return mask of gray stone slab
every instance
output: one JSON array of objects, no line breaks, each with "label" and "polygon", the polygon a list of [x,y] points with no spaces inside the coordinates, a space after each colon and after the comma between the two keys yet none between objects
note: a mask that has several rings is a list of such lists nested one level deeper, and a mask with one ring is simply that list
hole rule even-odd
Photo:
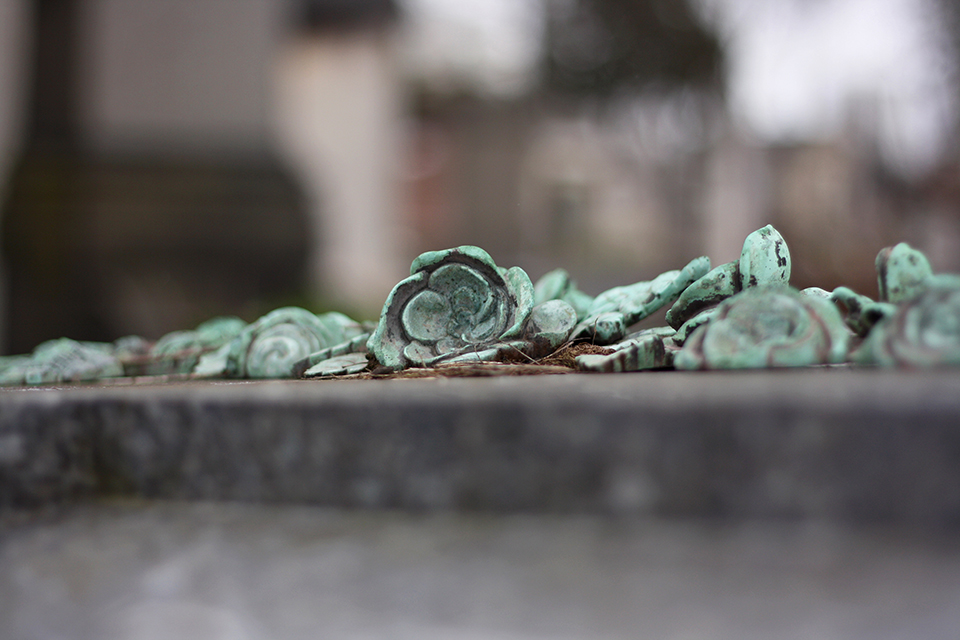
[{"label": "gray stone slab", "polygon": [[895,521],[954,527],[960,522],[960,371],[910,373],[838,368],[795,371],[542,376],[517,378],[366,381],[301,381],[0,391],[0,507],[34,506],[106,495],[139,496],[148,498],[293,502],[346,507],[486,510],[748,517],[806,517],[864,521]]},{"label": "gray stone slab", "polygon": [[574,516],[350,512],[293,506],[252,506],[195,504],[77,507],[42,522],[16,528],[0,538],[0,637],[11,640],[297,640],[331,639],[490,640],[607,639],[794,640],[801,637],[834,640],[954,640],[960,627],[960,546],[955,537],[935,538],[875,527],[855,529],[826,524],[741,523],[730,525]]}]

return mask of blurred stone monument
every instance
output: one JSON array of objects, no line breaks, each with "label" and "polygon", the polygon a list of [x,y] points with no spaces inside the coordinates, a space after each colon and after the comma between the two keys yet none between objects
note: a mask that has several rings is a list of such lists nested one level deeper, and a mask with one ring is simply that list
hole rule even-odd
[{"label": "blurred stone monument", "polygon": [[[144,0],[32,0],[4,0],[4,10],[16,19],[7,29],[20,38],[24,113],[8,117],[9,130],[24,133],[19,155],[9,153],[16,140],[0,151],[12,160],[3,176],[1,241],[7,281],[4,351],[22,353],[43,340],[65,336],[106,341],[131,332],[153,337],[221,312],[251,316],[285,300],[329,298],[362,306],[359,290],[372,287],[371,297],[381,298],[398,275],[369,257],[370,269],[386,280],[380,292],[366,280],[348,281],[330,267],[344,257],[331,251],[333,237],[350,252],[360,251],[361,238],[346,242],[340,220],[349,219],[372,228],[366,219],[387,217],[382,171],[361,172],[364,164],[390,164],[389,148],[374,148],[389,127],[381,113],[397,102],[383,78],[390,53],[385,43],[395,12],[391,1],[172,0],[161,4]],[[325,61],[346,62],[334,78],[317,70]],[[364,111],[343,96],[388,106]]]}]

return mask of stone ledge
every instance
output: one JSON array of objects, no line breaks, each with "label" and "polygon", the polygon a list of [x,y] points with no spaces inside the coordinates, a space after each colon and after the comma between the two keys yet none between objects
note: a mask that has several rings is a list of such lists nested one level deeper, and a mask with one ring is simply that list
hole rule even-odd
[{"label": "stone ledge", "polygon": [[0,508],[28,507],[107,495],[139,496],[148,498],[293,502],[348,507],[610,513],[630,515],[684,515],[734,517],[805,517],[957,526],[960,522],[960,371],[909,373],[840,368],[732,373],[665,373],[422,380],[249,382],[0,390]]}]

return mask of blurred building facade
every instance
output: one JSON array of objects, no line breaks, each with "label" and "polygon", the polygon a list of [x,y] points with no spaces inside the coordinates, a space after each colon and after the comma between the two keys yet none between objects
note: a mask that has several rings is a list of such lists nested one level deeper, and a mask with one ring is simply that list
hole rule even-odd
[{"label": "blurred building facade", "polygon": [[[0,172],[5,291],[0,296],[7,350],[23,351],[56,336],[109,340],[131,332],[154,337],[223,313],[252,316],[286,302],[326,303],[371,317],[417,252],[465,244],[482,245],[502,264],[523,266],[533,278],[561,265],[589,292],[654,276],[705,253],[717,264],[738,258],[744,235],[769,222],[781,229],[794,255],[794,285],[828,288],[844,284],[875,295],[874,257],[880,248],[903,239],[929,252],[936,268],[960,270],[960,161],[948,162],[919,181],[896,176],[884,166],[869,118],[853,118],[829,139],[772,146],[759,143],[735,125],[714,74],[720,45],[682,13],[654,0],[629,15],[645,28],[637,45],[619,24],[622,61],[583,72],[584,59],[563,70],[578,42],[555,30],[585,23],[573,5],[616,13],[623,0],[548,1],[544,60],[509,78],[509,91],[491,89],[491,74],[470,72],[471,55],[418,57],[425,32],[483,51],[466,32],[420,25],[389,0],[0,0]],[[639,74],[650,82],[624,88],[617,79]],[[669,52],[651,64],[651,50]]]},{"label": "blurred building facade", "polygon": [[155,337],[224,312],[249,315],[264,311],[249,302],[281,304],[288,298],[324,296],[348,306],[372,306],[402,274],[396,254],[396,164],[401,100],[390,35],[397,13],[391,1],[274,0],[1,0],[3,57],[0,69],[0,169],[4,175],[2,243],[6,272],[4,301],[7,349],[20,352],[59,335],[105,341],[130,332]]},{"label": "blurred building facade", "polygon": [[795,286],[817,286],[830,290],[841,284],[877,296],[874,259],[881,248],[904,240],[928,252],[937,270],[960,270],[958,253],[960,213],[955,166],[944,167],[935,178],[912,183],[886,170],[872,138],[853,122],[830,141],[763,146],[734,127],[722,103],[706,95],[697,116],[704,133],[690,144],[655,139],[676,115],[669,96],[647,98],[624,111],[578,108],[539,99],[526,99],[500,104],[462,99],[443,116],[431,116],[423,135],[444,150],[412,182],[417,219],[427,221],[417,235],[423,248],[478,242],[506,262],[523,266],[534,277],[560,265],[568,269],[591,291],[652,277],[663,270],[678,268],[697,255],[709,255],[715,264],[738,259],[745,235],[770,222],[782,232],[792,250]]}]

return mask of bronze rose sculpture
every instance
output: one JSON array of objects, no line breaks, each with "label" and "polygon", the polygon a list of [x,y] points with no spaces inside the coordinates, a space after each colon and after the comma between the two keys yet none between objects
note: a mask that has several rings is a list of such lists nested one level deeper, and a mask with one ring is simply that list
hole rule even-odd
[{"label": "bronze rose sculpture", "polygon": [[534,287],[527,274],[520,268],[505,269],[498,267],[486,252],[476,247],[464,246],[453,249],[424,253],[411,264],[411,276],[396,285],[385,302],[379,323],[366,346],[381,365],[396,370],[411,366],[427,366],[499,343],[521,338],[525,324],[534,307]]}]

